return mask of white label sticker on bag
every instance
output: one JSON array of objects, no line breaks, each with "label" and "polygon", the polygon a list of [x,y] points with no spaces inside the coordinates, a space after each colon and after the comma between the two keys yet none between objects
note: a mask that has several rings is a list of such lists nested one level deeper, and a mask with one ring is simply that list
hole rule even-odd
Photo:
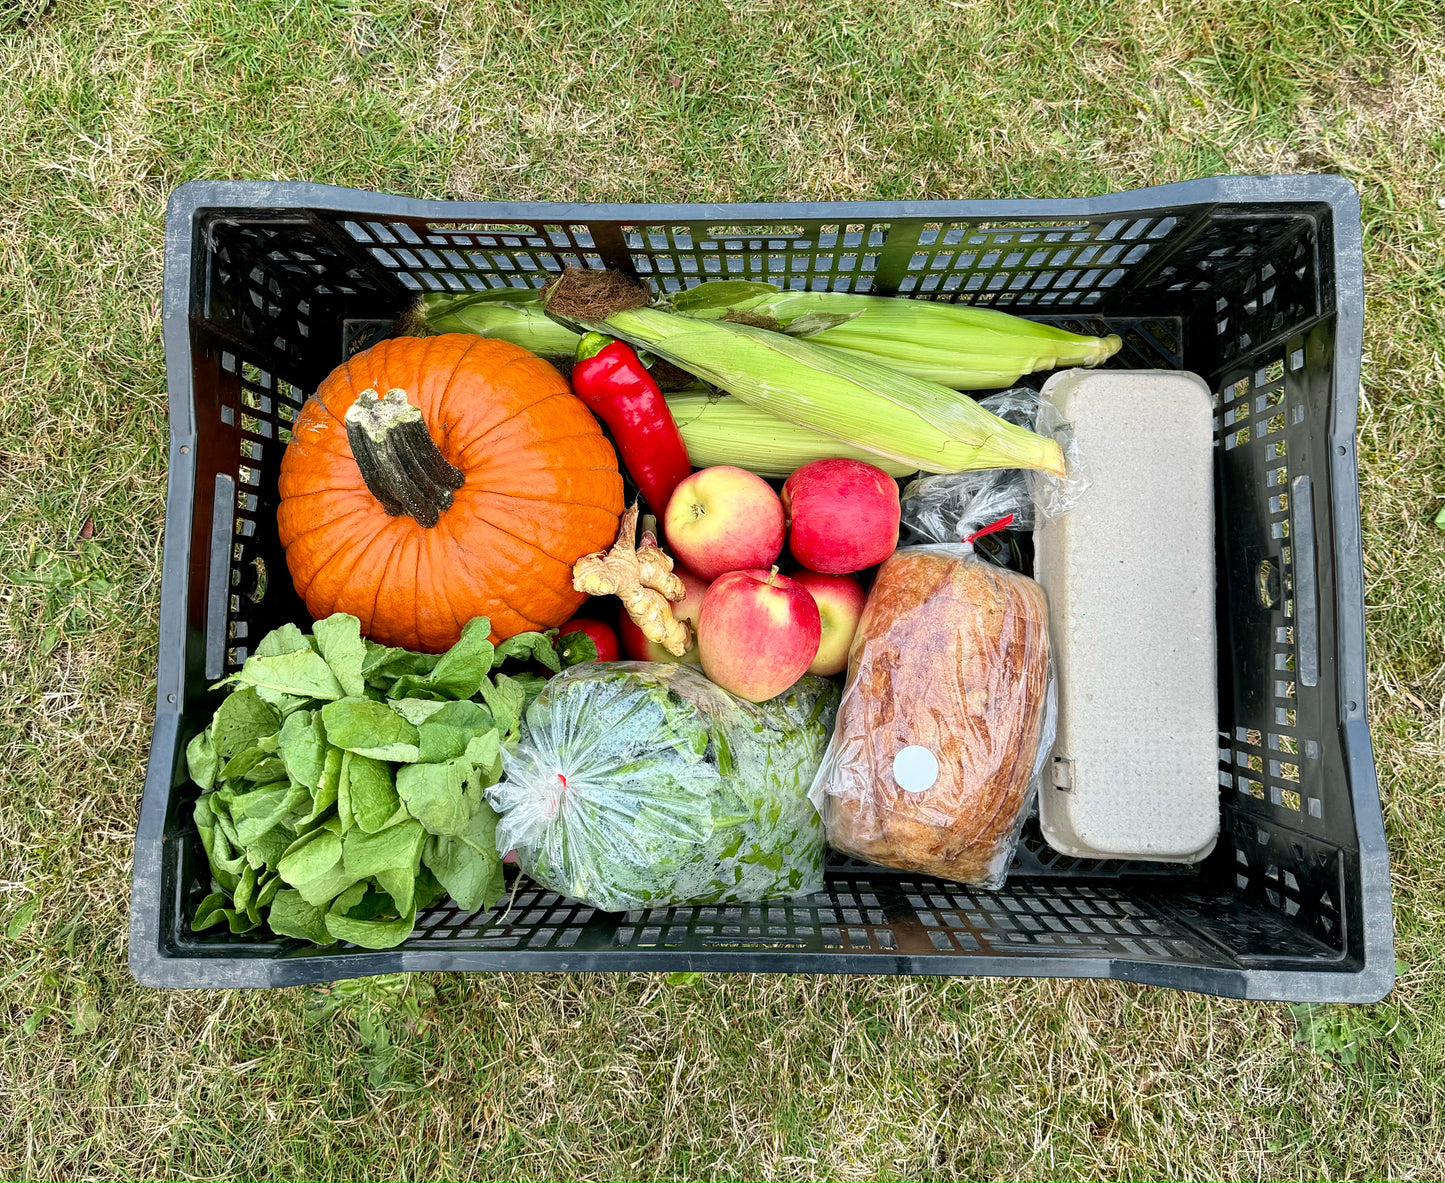
[{"label": "white label sticker on bag", "polygon": [[896,783],[904,790],[910,792],[922,792],[932,787],[938,779],[939,771],[938,760],[932,751],[920,745],[911,745],[901,749],[894,757],[892,772]]}]

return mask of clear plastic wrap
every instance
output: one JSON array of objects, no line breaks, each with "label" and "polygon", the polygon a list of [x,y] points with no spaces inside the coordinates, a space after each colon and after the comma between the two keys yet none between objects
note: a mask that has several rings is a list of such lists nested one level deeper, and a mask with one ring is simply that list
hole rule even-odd
[{"label": "clear plastic wrap", "polygon": [[1066,474],[1062,479],[1045,472],[1014,469],[990,469],[924,476],[907,484],[901,506],[901,523],[917,540],[948,544],[1012,514],[1011,529],[1029,531],[1037,521],[1066,512],[1087,488],[1090,480],[1069,426],[1051,402],[1032,389],[1016,388],[982,399],[981,406],[1003,419],[1057,440],[1065,460]]},{"label": "clear plastic wrap", "polygon": [[520,739],[502,751],[505,779],[487,793],[501,817],[497,827],[498,850],[515,849],[519,865],[533,879],[552,890],[607,911],[674,905],[757,901],[821,890],[824,846],[821,823],[808,794],[837,711],[839,688],[823,678],[806,676],[784,693],[759,705],[744,701],[715,686],[696,668],[681,663],[584,663],[555,676],[527,710]]},{"label": "clear plastic wrap", "polygon": [[989,888],[1001,886],[1038,786],[1055,725],[1046,597],[1035,581],[977,559],[967,543],[901,548],[881,566],[852,645],[848,676],[834,733],[810,795],[824,818],[828,845],[865,860]]}]

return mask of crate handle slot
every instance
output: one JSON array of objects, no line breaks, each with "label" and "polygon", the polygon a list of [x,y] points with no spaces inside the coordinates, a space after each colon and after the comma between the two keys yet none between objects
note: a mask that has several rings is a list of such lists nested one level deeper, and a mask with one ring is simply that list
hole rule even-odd
[{"label": "crate handle slot", "polygon": [[209,557],[206,612],[205,674],[208,682],[223,678],[227,638],[227,596],[229,591],[236,496],[236,480],[228,474],[218,473],[215,478]]},{"label": "crate handle slot", "polygon": [[1302,685],[1314,687],[1319,679],[1319,628],[1312,485],[1311,476],[1303,475],[1294,479],[1291,486],[1291,527],[1294,568],[1294,592],[1296,611],[1297,674]]}]

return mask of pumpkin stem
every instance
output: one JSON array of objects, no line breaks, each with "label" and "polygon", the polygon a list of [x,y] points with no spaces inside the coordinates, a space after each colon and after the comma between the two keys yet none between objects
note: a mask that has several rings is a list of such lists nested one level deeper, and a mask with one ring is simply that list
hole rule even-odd
[{"label": "pumpkin stem", "polygon": [[389,516],[409,515],[423,526],[434,527],[442,513],[452,505],[454,491],[462,487],[466,476],[443,457],[427,430],[420,409],[409,403],[404,389],[390,389],[383,398],[373,389],[362,392],[344,415],[349,445],[367,486]]}]

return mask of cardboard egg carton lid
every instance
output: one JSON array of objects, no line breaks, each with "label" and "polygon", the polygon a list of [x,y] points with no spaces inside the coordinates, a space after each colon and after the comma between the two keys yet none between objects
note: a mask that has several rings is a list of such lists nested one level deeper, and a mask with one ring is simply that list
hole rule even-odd
[{"label": "cardboard egg carton lid", "polygon": [[1211,852],[1219,832],[1217,659],[1215,597],[1212,395],[1197,374],[1165,371],[1069,370],[1051,376],[1042,390],[1073,428],[1088,485],[1070,511],[1041,522],[1035,531],[1036,575],[1049,597],[1059,708],[1057,736],[1040,801],[1041,832],[1055,850],[1076,857],[1196,862]]}]

